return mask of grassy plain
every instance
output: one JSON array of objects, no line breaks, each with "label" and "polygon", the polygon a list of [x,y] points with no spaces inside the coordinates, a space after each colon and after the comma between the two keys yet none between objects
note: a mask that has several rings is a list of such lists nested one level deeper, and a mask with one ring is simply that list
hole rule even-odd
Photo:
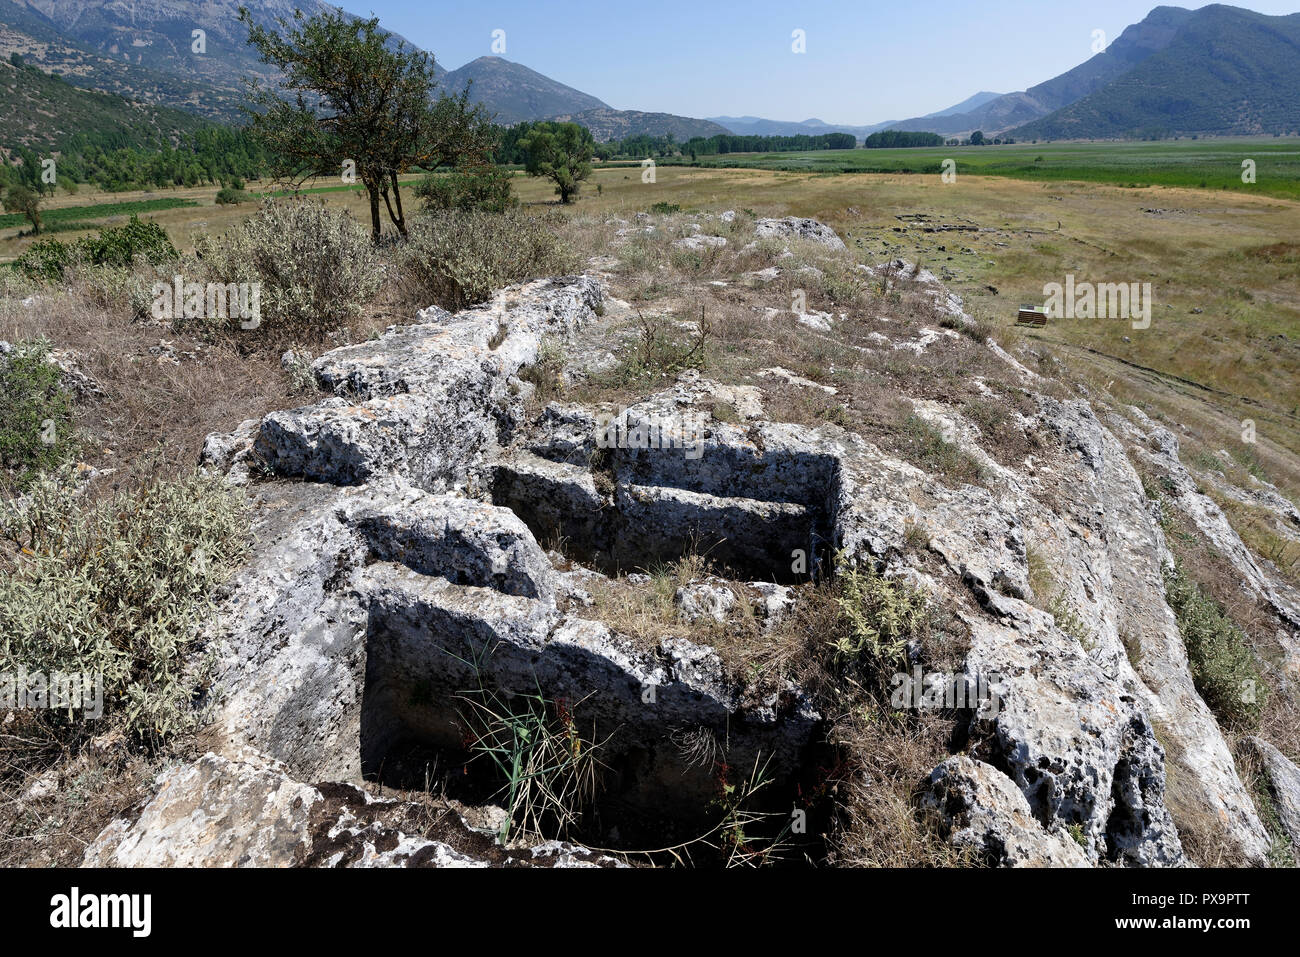
[{"label": "grassy plain", "polygon": [[[998,146],[793,152],[700,157],[695,165],[717,168],[748,168],[814,172],[941,173],[945,160],[954,160],[957,172],[1020,179],[1035,182],[1081,181],[1133,187],[1158,185],[1231,190],[1300,199],[1300,140],[1295,137],[1219,138],[1151,142],[1025,143]],[[1250,185],[1242,180],[1244,160],[1254,161],[1256,182]]]}]

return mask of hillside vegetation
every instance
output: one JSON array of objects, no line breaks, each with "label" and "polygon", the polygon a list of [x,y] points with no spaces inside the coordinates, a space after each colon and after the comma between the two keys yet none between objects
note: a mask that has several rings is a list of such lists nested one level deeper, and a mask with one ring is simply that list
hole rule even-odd
[{"label": "hillside vegetation", "polygon": [[1212,6],[1199,11],[1185,22],[1169,45],[1099,90],[1049,116],[1018,128],[1018,138],[1054,139],[1184,135],[1194,133],[1234,135],[1300,131],[1300,14],[1284,17],[1269,17],[1232,7]]},{"label": "hillside vegetation", "polygon": [[156,146],[175,141],[181,134],[194,132],[209,126],[209,122],[194,114],[171,108],[140,104],[116,95],[81,89],[60,78],[19,62],[3,61],[0,65],[0,99],[5,104],[0,113],[0,144],[10,147],[21,145],[37,149],[47,149],[59,146],[75,135],[99,137],[118,146]]}]

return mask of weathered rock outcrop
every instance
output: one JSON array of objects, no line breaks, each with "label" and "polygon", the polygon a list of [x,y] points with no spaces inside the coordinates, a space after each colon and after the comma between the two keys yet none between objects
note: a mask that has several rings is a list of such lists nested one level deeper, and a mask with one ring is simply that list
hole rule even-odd
[{"label": "weathered rock outcrop", "polygon": [[[1179,440],[1170,430],[1154,422],[1139,409],[1130,407],[1132,422],[1119,416],[1112,417],[1112,426],[1130,442],[1133,452],[1147,461],[1162,478],[1169,501],[1241,575],[1243,588],[1274,612],[1279,620],[1278,640],[1284,652],[1286,679],[1293,682],[1300,678],[1300,591],[1269,570],[1252,555],[1217,504],[1202,491],[1179,457]],[[1280,514],[1288,525],[1293,522],[1296,508],[1271,489],[1260,488],[1259,498]]]},{"label": "weathered rock outcrop", "polygon": [[[415,835],[391,808],[372,815],[352,787],[410,744],[449,751],[464,745],[460,693],[479,684],[574,703],[602,739],[618,803],[684,820],[707,804],[716,782],[672,745],[672,733],[688,728],[726,741],[731,766],[767,759],[779,788],[796,774],[823,721],[802,689],[788,682],[758,689],[727,673],[716,651],[687,637],[690,619],[723,619],[736,602],[755,601],[773,622],[790,608],[789,584],[829,574],[837,561],[912,582],[950,610],[969,636],[963,679],[992,686],[998,707],[968,717],[982,760],[954,756],[933,771],[922,799],[955,844],[1003,866],[1180,865],[1186,858],[1166,799],[1169,766],[1244,859],[1263,861],[1270,843],[1216,721],[1196,692],[1161,572],[1169,550],[1123,443],[1141,442],[1231,552],[1235,536],[1204,507],[1167,437],[1126,424],[1102,425],[1088,402],[1028,394],[1035,409],[1017,421],[1043,438],[1041,454],[1017,466],[993,460],[976,425],[938,401],[915,401],[914,411],[980,465],[983,486],[949,483],[841,428],[768,421],[758,386],[725,386],[691,373],[627,408],[549,404],[540,416],[524,416],[518,371],[537,358],[542,336],[576,336],[601,312],[602,286],[591,276],[530,282],[456,315],[430,309],[417,324],[323,355],[312,368],[330,398],[208,438],[204,463],[250,485],[256,507],[254,555],[229,586],[207,637],[218,668],[210,704],[218,753],[172,775],[137,822],[116,822],[91,849],[104,862],[443,864],[514,863],[454,840]],[[684,632],[650,647],[567,609],[582,581],[671,561],[698,548],[727,580],[689,582],[676,595]],[[843,248],[834,232],[812,220],[760,220],[759,235],[799,236]],[[1285,619],[1292,599],[1235,541],[1256,588]],[[563,542],[564,555],[599,569],[562,573],[538,542]],[[1053,568],[1053,594],[1036,594],[1031,559]],[[924,276],[938,307],[965,317],[960,301]],[[203,836],[219,825],[266,832],[210,842]],[[1039,378],[990,344],[1029,389]],[[902,346],[943,349],[947,331]],[[555,860],[581,864],[595,857],[568,847]],[[710,412],[721,404],[735,412],[723,423]]]},{"label": "weathered rock outcrop", "polygon": [[259,462],[277,474],[336,484],[357,484],[395,474],[422,488],[442,490],[463,485],[491,453],[503,431],[508,432],[518,410],[510,392],[515,372],[536,358],[543,334],[564,335],[594,319],[602,294],[598,283],[588,276],[568,279],[544,280],[503,291],[488,303],[453,316],[440,309],[420,314],[424,322],[392,329],[378,340],[334,350],[314,362],[313,372],[321,385],[336,394],[314,406],[268,415],[262,422],[251,450]]},{"label": "weathered rock outcrop", "polygon": [[419,819],[422,809],[409,803],[375,798],[348,784],[307,785],[291,779],[276,762],[247,751],[237,761],[209,753],[192,764],[172,769],[161,777],[157,792],[134,821],[118,818],[86,849],[85,867],[426,867],[449,868],[519,867],[622,867],[621,861],[561,842],[503,848],[479,831],[471,829],[460,815],[442,814],[437,826],[438,840],[410,833],[402,828],[428,830]]},{"label": "weathered rock outcrop", "polygon": [[760,238],[794,238],[818,243],[833,249],[842,250],[846,248],[842,240],[832,228],[816,220],[796,217],[788,217],[780,219],[759,219],[756,223],[756,235]]},{"label": "weathered rock outcrop", "polygon": [[1258,737],[1245,738],[1246,745],[1254,752],[1262,764],[1277,821],[1290,843],[1294,857],[1300,861],[1300,769],[1274,746]]},{"label": "weathered rock outcrop", "polygon": [[[247,482],[254,466],[291,479],[253,484],[255,545],[251,561],[229,585],[207,644],[218,665],[210,712],[223,754],[183,774],[184,781],[216,776],[219,785],[199,787],[196,799],[218,802],[203,813],[242,827],[263,811],[298,836],[302,815],[281,822],[280,803],[312,804],[306,781],[358,782],[408,742],[453,749],[463,747],[466,730],[457,695],[482,683],[510,694],[537,693],[571,703],[584,727],[598,730],[622,800],[686,818],[708,807],[715,785],[709,768],[692,767],[667,738],[673,728],[706,729],[726,741],[739,765],[769,758],[778,778],[794,773],[820,719],[796,687],[754,698],[725,674],[715,653],[681,638],[643,649],[598,622],[566,616],[557,608],[558,575],[527,526],[511,511],[447,489],[486,489],[499,441],[518,426],[518,409],[508,383],[546,334],[562,334],[593,318],[602,292],[594,280],[547,280],[506,291],[488,306],[389,333],[376,342],[334,351],[315,362],[318,381],[343,395],[241,426],[236,434],[210,438],[203,460]],[[163,799],[134,825],[116,824],[95,853],[140,864],[157,856],[132,849],[164,842],[174,807]],[[277,763],[275,773],[230,772],[214,763],[251,750]],[[275,846],[213,848],[214,862],[236,855],[283,862],[287,851]],[[383,863],[416,862],[419,849],[401,837],[402,855],[374,859]],[[224,806],[233,787],[239,811]]]},{"label": "weathered rock outcrop", "polygon": [[937,767],[930,777],[920,803],[921,807],[938,813],[956,846],[974,851],[982,864],[1011,867],[1087,867],[1090,863],[1082,850],[1060,826],[1053,832],[1046,832],[1032,814],[1028,802],[1007,776],[987,765],[964,757],[954,757]]},{"label": "weathered rock outcrop", "polygon": [[[1213,809],[1228,844],[1245,859],[1263,861],[1269,842],[1216,721],[1194,688],[1176,618],[1165,600],[1162,567],[1169,559],[1162,532],[1122,444],[1096,417],[1087,401],[1040,398],[1037,418],[1026,426],[1053,437],[1056,449],[1015,470],[998,465],[980,451],[978,430],[955,414],[922,404],[920,412],[986,468],[992,493],[966,488],[942,511],[914,518],[930,535],[930,545],[968,585],[997,621],[973,620],[968,672],[1001,675],[995,686],[1005,706],[994,722],[1004,761],[1035,809],[1081,826],[1089,848],[1134,864],[1173,863],[1181,859],[1180,845],[1164,806],[1165,758],[1174,763],[1194,805]],[[1057,595],[1030,596],[1026,577],[1029,546],[1053,573]],[[1067,623],[1024,602],[1053,603]],[[1172,749],[1167,756],[1157,732]]]}]

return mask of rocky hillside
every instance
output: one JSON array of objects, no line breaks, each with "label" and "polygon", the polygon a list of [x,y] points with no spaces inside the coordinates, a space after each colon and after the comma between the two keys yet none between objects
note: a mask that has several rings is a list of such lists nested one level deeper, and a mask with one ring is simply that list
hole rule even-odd
[{"label": "rocky hillside", "polygon": [[484,104],[495,115],[497,124],[507,125],[588,110],[611,110],[607,105],[595,97],[560,83],[517,63],[495,56],[484,56],[439,77],[440,84],[450,92],[458,92],[469,86],[473,102]]},{"label": "rocky hillside", "polygon": [[[237,18],[240,6],[247,6],[260,24],[269,25],[278,17],[292,18],[296,8],[310,16],[331,8],[318,0],[257,0],[251,3],[229,0],[134,0],[128,3],[105,0],[5,0],[0,9],[0,22],[14,21],[14,28],[56,32],[57,36],[103,57],[151,71],[182,76],[224,89],[238,89],[242,76],[268,77],[265,66],[247,43],[247,31]],[[193,30],[204,30],[204,49],[195,52]]]},{"label": "rocky hillside", "polygon": [[[1269,484],[1191,473],[1179,455],[1178,427],[1055,375],[1049,357],[992,339],[936,276],[903,261],[860,263],[832,230],[810,219],[753,219],[730,211],[585,223],[591,256],[584,274],[538,279],[456,314],[432,307],[381,336],[322,354],[309,367],[319,395],[300,407],[233,424],[206,441],[203,466],[245,489],[255,505],[252,556],[227,587],[205,634],[206,652],[218,661],[210,696],[209,754],[173,769],[135,812],[120,816],[88,848],[86,862],[107,864],[616,865],[655,858],[593,851],[583,845],[632,851],[682,842],[700,861],[1174,867],[1186,863],[1278,864],[1300,850],[1300,793],[1294,759],[1300,594],[1264,557],[1250,553],[1208,491],[1249,499],[1300,541],[1300,511]],[[566,829],[547,834],[548,813],[521,822],[524,836],[501,844],[502,820],[518,813],[453,775],[455,815],[422,821],[415,795],[435,765],[552,706],[561,754],[595,753],[601,784]],[[1240,579],[1234,587],[1259,617],[1246,644],[1208,648],[1197,587],[1179,577],[1187,541],[1196,541]],[[365,780],[388,786],[386,799],[365,798]],[[1216,633],[1216,641],[1247,641],[1243,631]]]},{"label": "rocky hillside", "polygon": [[154,147],[175,141],[178,136],[208,127],[207,122],[192,113],[168,107],[131,101],[114,94],[82,89],[32,66],[0,60],[0,88],[6,107],[0,118],[0,142],[7,147],[51,148],[65,143],[69,137],[79,134],[111,138],[111,142]]},{"label": "rocky hillside", "polygon": [[[211,0],[203,3],[172,0],[138,0],[130,5],[110,2],[65,3],[60,0],[0,0],[0,59],[15,54],[46,73],[56,73],[76,87],[115,94],[141,103],[177,108],[227,123],[242,123],[243,80],[249,76],[269,81],[275,77],[247,43],[247,30],[238,21],[238,7],[247,5],[257,22],[268,26],[299,8],[309,17],[329,7],[314,0]],[[666,114],[614,110],[599,99],[499,56],[482,56],[450,72],[439,62],[434,71],[444,91],[459,92],[469,86],[473,102],[483,104],[501,125],[555,118],[572,119],[589,126],[600,140],[643,134],[659,136],[672,132],[679,140],[728,132],[710,121]],[[15,122],[0,122],[0,142],[19,143],[21,133]],[[204,30],[204,51],[195,52],[193,30]],[[59,117],[81,118],[80,110],[59,108]]]}]

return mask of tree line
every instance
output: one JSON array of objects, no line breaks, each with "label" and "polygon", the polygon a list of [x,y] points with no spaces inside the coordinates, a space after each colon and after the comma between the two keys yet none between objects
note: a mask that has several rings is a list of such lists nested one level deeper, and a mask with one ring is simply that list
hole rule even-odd
[{"label": "tree line", "polygon": [[893,130],[885,130],[868,135],[863,144],[866,149],[936,147],[945,145],[945,138],[938,134],[923,132],[912,132]]},{"label": "tree line", "polygon": [[[23,146],[11,150],[8,163],[0,165],[0,186],[24,185],[41,192],[53,192],[55,185],[92,184],[107,191],[196,186],[258,177],[267,165],[267,154],[260,144],[244,130],[212,127],[180,135],[175,143],[165,141],[158,145],[123,144],[119,136],[101,133],[74,133],[52,153],[42,154]],[[56,184],[46,183],[42,177],[42,160],[53,158]]]}]

